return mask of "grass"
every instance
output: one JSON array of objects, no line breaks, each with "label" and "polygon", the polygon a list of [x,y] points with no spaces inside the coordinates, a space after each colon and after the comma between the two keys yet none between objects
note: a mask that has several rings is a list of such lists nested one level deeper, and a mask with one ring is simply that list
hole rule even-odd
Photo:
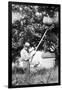
[{"label": "grass", "polygon": [[[19,72],[15,73],[17,74],[13,73],[12,76],[12,85],[23,85],[36,84],[41,84],[54,83],[58,83],[58,66],[55,67],[57,68],[50,70],[52,69],[48,70],[43,69],[45,70],[40,70],[36,72],[31,73],[33,72],[31,72],[28,76],[26,76],[26,73],[23,73],[23,74]],[[30,76],[29,80],[27,77]]]}]

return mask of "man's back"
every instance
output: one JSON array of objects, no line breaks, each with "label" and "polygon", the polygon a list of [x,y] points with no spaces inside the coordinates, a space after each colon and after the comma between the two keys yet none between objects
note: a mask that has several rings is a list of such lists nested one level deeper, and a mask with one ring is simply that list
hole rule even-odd
[{"label": "man's back", "polygon": [[20,53],[21,55],[21,59],[24,60],[28,60],[29,58],[29,54],[27,50],[24,49],[26,48],[23,48]]}]

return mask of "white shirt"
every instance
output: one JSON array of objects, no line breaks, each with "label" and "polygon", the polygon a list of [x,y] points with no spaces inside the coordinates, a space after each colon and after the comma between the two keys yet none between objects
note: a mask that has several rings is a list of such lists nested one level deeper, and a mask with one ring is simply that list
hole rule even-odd
[{"label": "white shirt", "polygon": [[20,53],[21,55],[21,60],[28,60],[30,56],[28,52],[26,52],[28,51],[24,49],[26,48],[23,48]]}]

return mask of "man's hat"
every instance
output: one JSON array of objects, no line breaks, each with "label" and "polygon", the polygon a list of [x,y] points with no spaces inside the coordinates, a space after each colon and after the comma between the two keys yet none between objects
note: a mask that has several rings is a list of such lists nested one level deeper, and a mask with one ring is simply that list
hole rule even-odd
[{"label": "man's hat", "polygon": [[30,45],[27,41],[24,46],[27,47],[31,46]]}]

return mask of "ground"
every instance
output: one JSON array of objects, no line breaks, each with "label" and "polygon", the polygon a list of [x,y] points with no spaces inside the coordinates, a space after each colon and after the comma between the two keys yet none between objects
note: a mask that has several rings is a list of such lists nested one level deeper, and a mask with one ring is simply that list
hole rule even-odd
[{"label": "ground", "polygon": [[54,83],[58,83],[58,66],[55,67],[55,68],[51,70],[52,69],[48,70],[42,70],[38,71],[35,73],[30,73],[30,79],[26,79],[26,74],[24,72],[23,74],[19,73],[14,74],[13,72],[12,77],[12,85],[26,85],[39,84],[43,84]]}]

